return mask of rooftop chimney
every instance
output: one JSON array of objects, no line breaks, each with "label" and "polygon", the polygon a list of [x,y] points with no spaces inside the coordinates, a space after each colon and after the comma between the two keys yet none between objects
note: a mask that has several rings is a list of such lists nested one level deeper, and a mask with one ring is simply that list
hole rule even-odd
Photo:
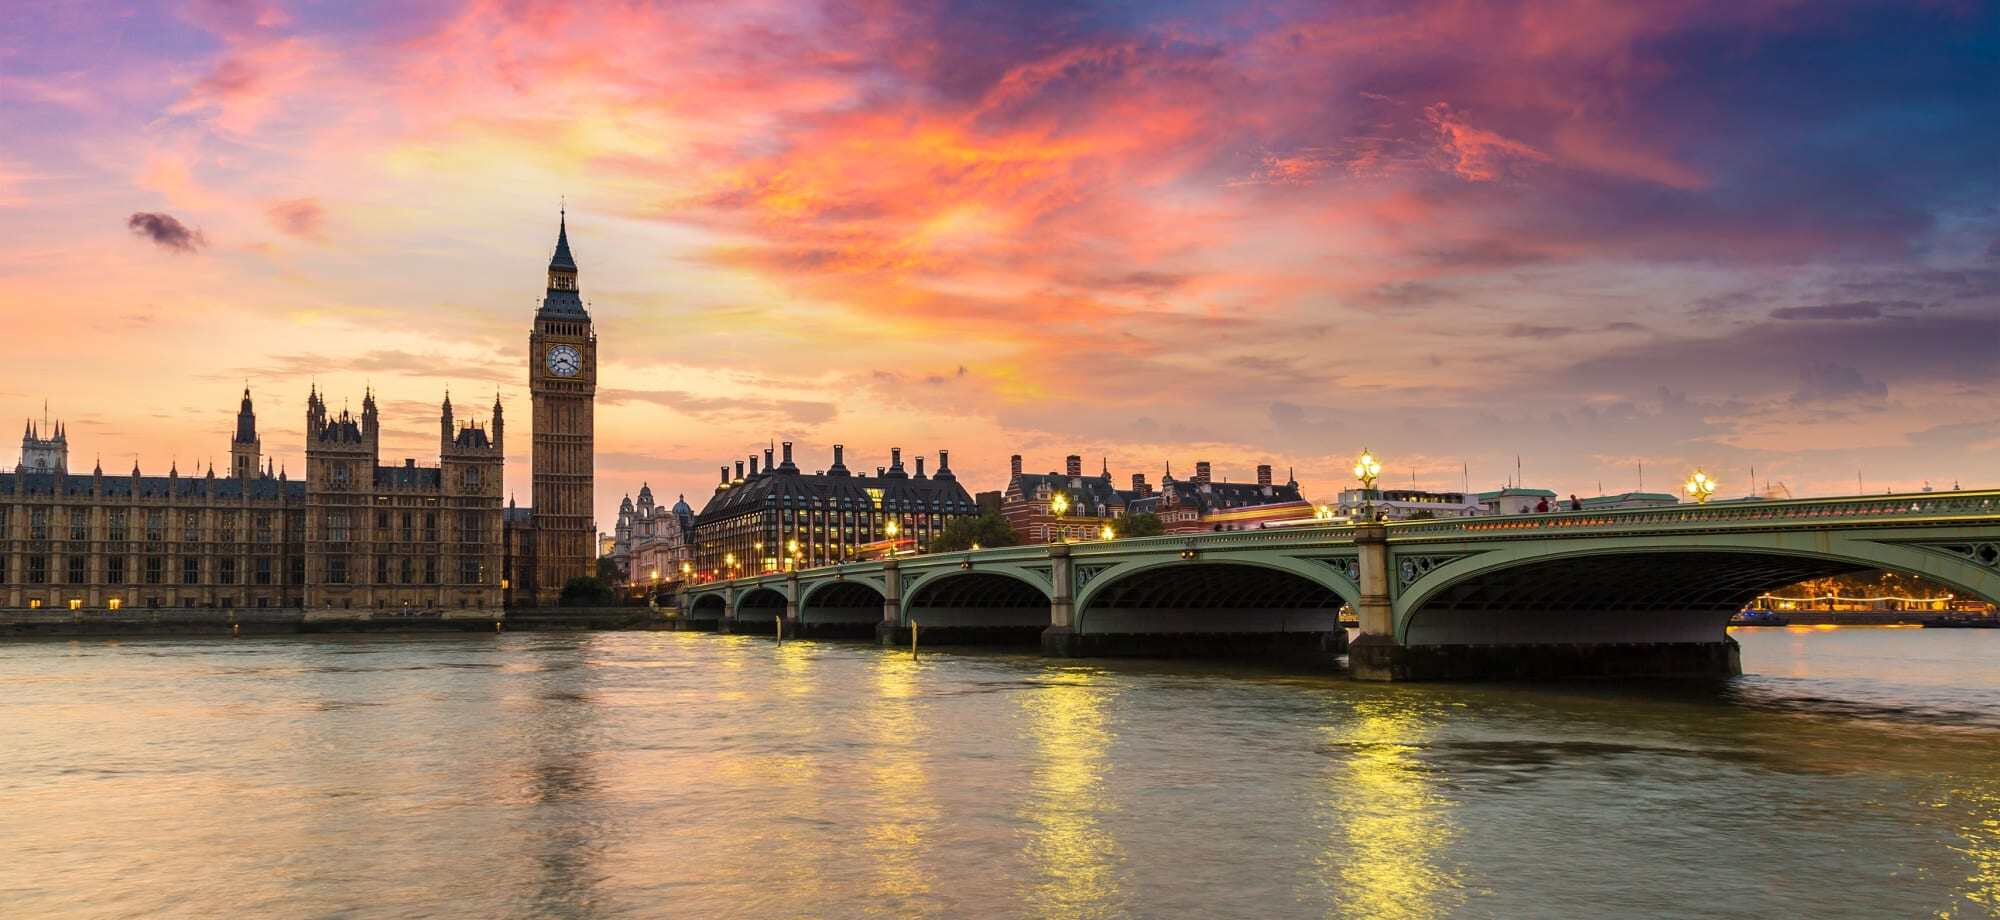
[{"label": "rooftop chimney", "polygon": [[793,459],[792,450],[792,441],[782,442],[782,455],[783,469],[790,473],[796,469]]},{"label": "rooftop chimney", "polygon": [[1147,497],[1151,495],[1152,491],[1143,473],[1134,473],[1132,476],[1132,490],[1136,497]]},{"label": "rooftop chimney", "polygon": [[729,469],[727,465],[720,466],[720,485],[726,486],[730,482]]},{"label": "rooftop chimney", "polygon": [[1196,470],[1193,481],[1198,484],[1207,484],[1211,482],[1211,466],[1210,462],[1205,460],[1196,462]]},{"label": "rooftop chimney", "polygon": [[1081,477],[1082,473],[1081,458],[1079,455],[1069,455],[1066,459],[1066,475],[1072,478]]},{"label": "rooftop chimney", "polygon": [[938,452],[939,458],[935,479],[955,480],[955,476],[949,468],[949,451],[941,448]]},{"label": "rooftop chimney", "polygon": [[833,458],[833,464],[827,471],[827,475],[834,476],[848,476],[849,473],[844,464],[844,446],[836,443],[832,446]]},{"label": "rooftop chimney", "polygon": [[1272,474],[1272,467],[1268,464],[1261,464],[1256,467],[1257,473],[1257,484],[1261,486],[1271,486],[1273,481]]},{"label": "rooftop chimney", "polygon": [[773,460],[773,449],[767,447],[763,453],[765,474],[769,475],[775,473],[777,468]]},{"label": "rooftop chimney", "polygon": [[914,474],[916,479],[922,479],[926,478],[925,471],[925,458],[921,456],[915,457],[915,472]]},{"label": "rooftop chimney", "polygon": [[748,459],[749,477],[755,479],[758,475],[758,457],[753,453]]},{"label": "rooftop chimney", "polygon": [[1022,476],[1023,464],[1023,459],[1021,455],[1016,454],[1011,456],[1010,461],[1010,466],[1011,476],[1016,477]]},{"label": "rooftop chimney", "polygon": [[744,479],[744,461],[739,460],[735,462],[735,479],[740,480]]}]

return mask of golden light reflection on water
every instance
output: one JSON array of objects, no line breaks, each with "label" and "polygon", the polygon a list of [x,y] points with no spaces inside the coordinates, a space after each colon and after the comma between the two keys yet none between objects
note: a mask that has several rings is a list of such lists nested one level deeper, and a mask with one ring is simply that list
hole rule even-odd
[{"label": "golden light reflection on water", "polygon": [[1948,909],[1938,912],[1940,917],[2000,915],[2000,782],[1984,782],[1963,790],[1956,790],[1942,802],[1935,803],[1934,807],[1957,807],[1967,811],[1973,820],[1959,828],[1960,844],[1950,847],[1966,859],[1969,869],[1960,898],[1967,909],[1956,911]]},{"label": "golden light reflection on water", "polygon": [[1036,753],[1031,794],[1023,815],[1036,827],[1026,851],[1042,876],[1031,905],[1038,915],[1048,917],[1095,917],[1121,913],[1122,895],[1113,868],[1120,856],[1117,842],[1099,821],[1108,804],[1103,784],[1110,737],[1104,710],[1105,692],[1097,675],[1084,670],[1047,671],[1048,686],[1022,696]]},{"label": "golden light reflection on water", "polygon": [[1329,743],[1348,757],[1334,766],[1319,809],[1341,838],[1320,857],[1323,876],[1332,880],[1333,915],[1378,918],[1428,918],[1448,914],[1461,902],[1456,875],[1441,867],[1440,852],[1454,834],[1446,802],[1434,793],[1427,767],[1415,756],[1432,729],[1405,701],[1361,700],[1354,705],[1354,722],[1327,728]]},{"label": "golden light reflection on water", "polygon": [[927,758],[928,730],[916,709],[921,664],[901,654],[882,654],[872,663],[874,690],[868,727],[873,744],[867,772],[873,806],[864,819],[863,840],[869,855],[880,912],[904,917],[918,912],[910,900],[932,891],[932,880],[927,868],[928,843],[937,819],[937,808],[931,794],[931,777]]}]

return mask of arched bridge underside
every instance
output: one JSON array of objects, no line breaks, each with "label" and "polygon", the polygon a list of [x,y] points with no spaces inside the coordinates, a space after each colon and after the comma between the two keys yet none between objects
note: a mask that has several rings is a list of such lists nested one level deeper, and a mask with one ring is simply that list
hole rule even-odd
[{"label": "arched bridge underside", "polygon": [[1865,571],[1873,567],[1839,560],[1749,552],[1681,551],[1610,553],[1527,562],[1479,572],[1443,584],[1411,602],[1402,621],[1401,641],[1418,645],[1452,644],[1719,641],[1730,617],[1759,595],[1808,579]]},{"label": "arched bridge underside", "polygon": [[1069,637],[1054,637],[1055,650],[1070,654],[1194,657],[1259,657],[1328,662],[1346,649],[1346,633],[1339,620],[1345,598],[1326,582],[1275,566],[1241,562],[1204,562],[1199,560],[1115,568],[1087,583]]},{"label": "arched bridge underside", "polygon": [[918,624],[925,642],[936,644],[1036,644],[1051,623],[1051,596],[1044,587],[1015,573],[970,570],[943,573],[915,583],[903,603],[901,625]]},{"label": "arched bridge underside", "polygon": [[1346,641],[1339,611],[1351,607],[1362,627],[1349,656],[1352,675],[1376,679],[1733,673],[1739,666],[1726,629],[1729,616],[1760,594],[1812,578],[1881,568],[1919,576],[1967,597],[2000,601],[2000,492],[1953,492],[1924,495],[1693,505],[1663,509],[1356,525],[1346,524],[941,553],[701,585],[681,595],[680,608],[689,624],[723,622],[762,630],[784,618],[789,631],[866,635],[902,644],[915,623],[928,643],[1034,640],[1053,654],[1323,656]]},{"label": "arched bridge underside", "polygon": [[857,581],[832,581],[819,584],[804,592],[798,607],[798,632],[803,636],[872,638],[884,617],[884,595],[875,585]]}]

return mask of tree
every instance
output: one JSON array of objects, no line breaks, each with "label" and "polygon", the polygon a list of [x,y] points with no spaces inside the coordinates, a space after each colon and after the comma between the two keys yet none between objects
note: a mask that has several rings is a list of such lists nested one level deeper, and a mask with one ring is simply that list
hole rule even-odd
[{"label": "tree", "polygon": [[596,561],[596,579],[608,585],[624,584],[627,580],[627,573],[619,560],[611,556],[600,556]]},{"label": "tree", "polygon": [[608,606],[616,603],[616,596],[612,588],[603,581],[593,576],[577,576],[569,579],[565,584],[560,596],[560,604],[564,606]]},{"label": "tree", "polygon": [[970,549],[975,543],[983,548],[1016,545],[1019,541],[1018,536],[997,512],[988,511],[972,517],[961,517],[950,521],[928,545],[931,552],[944,552]]},{"label": "tree", "polygon": [[1164,525],[1157,515],[1150,513],[1141,513],[1122,516],[1113,523],[1114,530],[1119,538],[1157,536],[1165,533]]}]

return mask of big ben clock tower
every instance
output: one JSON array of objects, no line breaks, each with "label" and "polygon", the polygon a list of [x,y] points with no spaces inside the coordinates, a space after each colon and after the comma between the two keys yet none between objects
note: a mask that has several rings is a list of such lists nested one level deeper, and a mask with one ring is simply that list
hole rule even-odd
[{"label": "big ben clock tower", "polygon": [[593,514],[593,404],[597,370],[597,340],[577,287],[578,272],[567,241],[565,213],[560,220],[558,241],[548,269],[548,287],[531,332],[529,353],[532,402],[532,512],[534,595],[538,604],[554,604],[568,579],[594,573],[595,537]]}]

